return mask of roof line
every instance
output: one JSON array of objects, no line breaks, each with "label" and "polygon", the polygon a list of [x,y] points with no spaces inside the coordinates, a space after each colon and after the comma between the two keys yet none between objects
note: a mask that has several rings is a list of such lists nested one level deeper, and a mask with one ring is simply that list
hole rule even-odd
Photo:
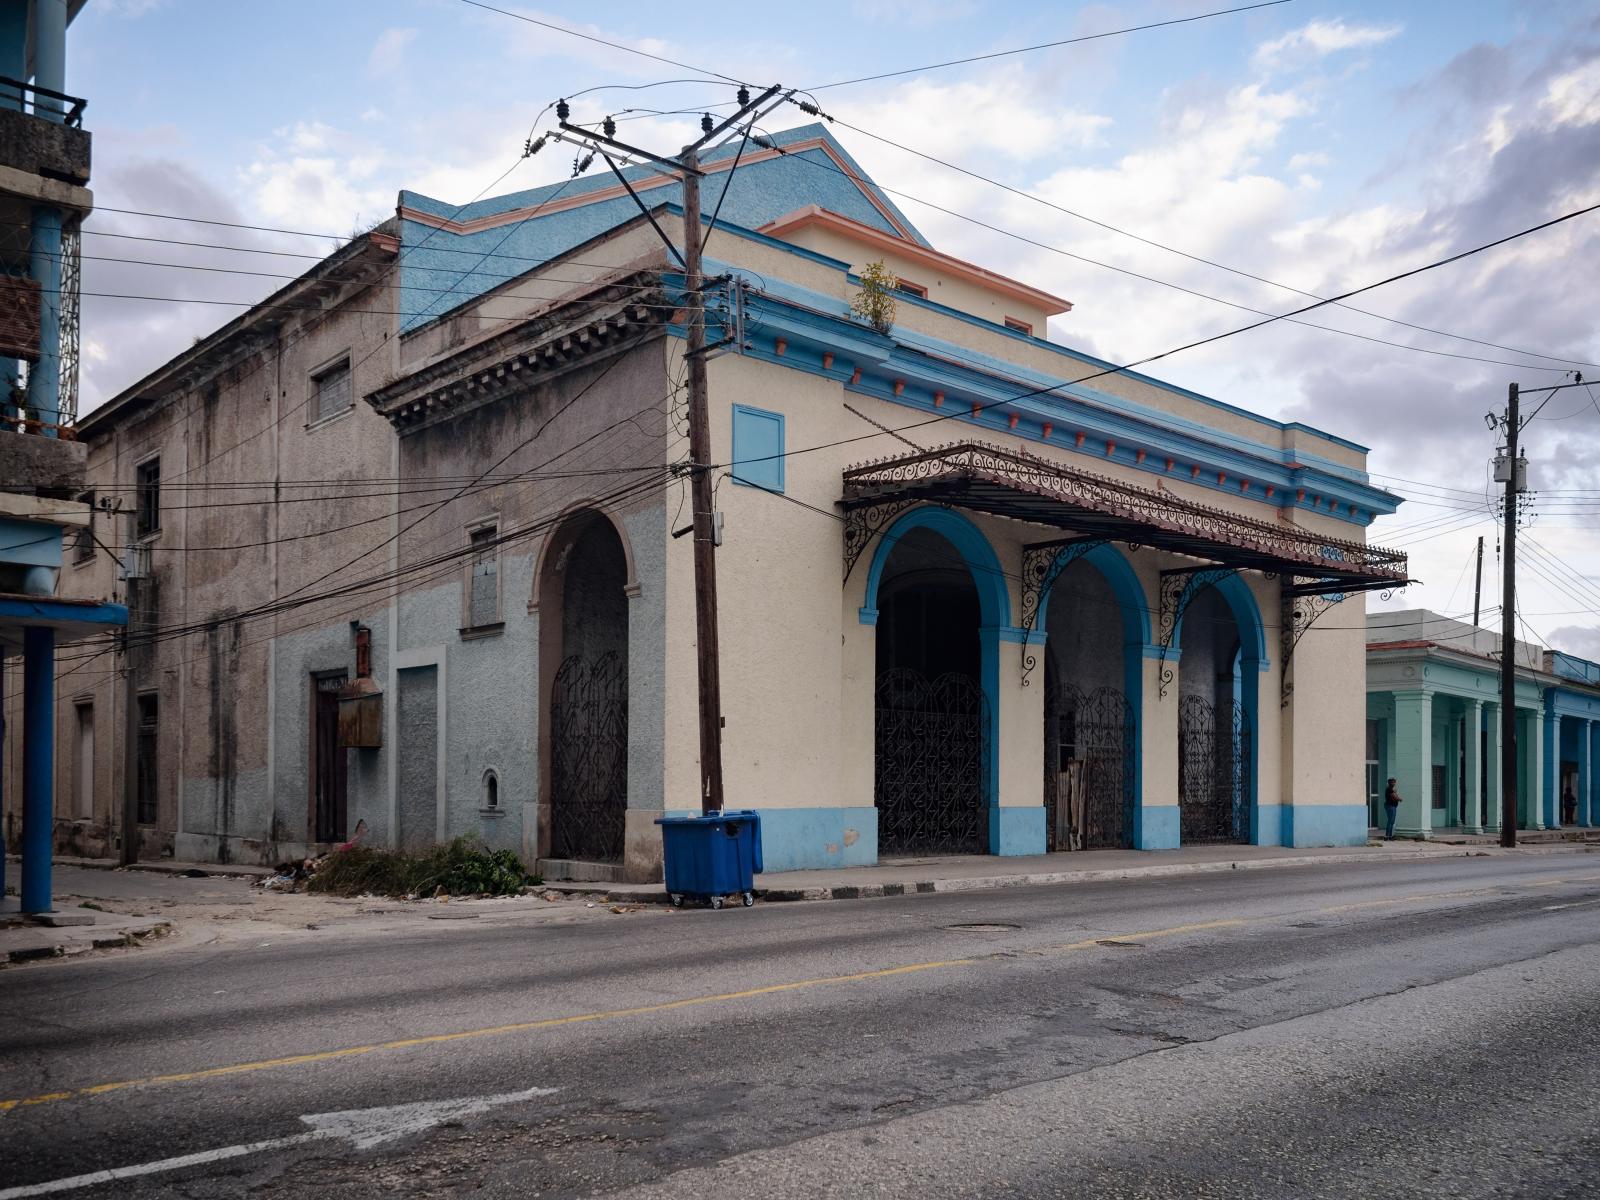
[{"label": "roof line", "polygon": [[[469,235],[524,221],[535,212],[547,216],[627,195],[627,190],[620,182],[548,202],[528,204],[496,213],[460,221],[405,205],[398,209],[401,218],[458,235]],[[901,216],[885,203],[826,137],[820,136],[777,148],[751,148],[737,164],[743,169],[773,159],[814,149],[822,150],[898,233],[897,237],[921,248],[915,232]],[[676,185],[680,182],[675,175],[656,173],[631,182],[635,192],[641,192]],[[710,175],[731,172],[735,165],[732,159],[702,163],[703,174]]]}]

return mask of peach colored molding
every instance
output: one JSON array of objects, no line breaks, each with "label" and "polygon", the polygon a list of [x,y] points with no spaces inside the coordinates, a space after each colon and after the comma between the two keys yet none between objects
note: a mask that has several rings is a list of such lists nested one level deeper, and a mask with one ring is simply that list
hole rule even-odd
[{"label": "peach colored molding", "polygon": [[[523,221],[534,215],[550,215],[627,195],[627,190],[619,183],[578,195],[518,208],[465,221],[459,221],[401,205],[398,211],[400,218],[456,234],[472,234]],[[814,138],[783,147],[783,155],[820,148],[904,238],[916,244],[909,228],[876,196],[860,177],[823,138]],[[641,193],[674,184],[678,181],[668,174],[657,174],[632,182],[635,191]],[[780,150],[758,149],[743,156],[739,165],[746,167],[779,157]],[[733,163],[731,159],[706,165],[703,169],[708,176],[733,169]]]},{"label": "peach colored molding", "polygon": [[812,204],[780,217],[760,228],[757,232],[780,238],[787,233],[814,225],[926,265],[932,269],[976,285],[997,295],[1044,309],[1047,315],[1056,315],[1072,311],[1071,302],[963,260],[922,246],[918,243],[899,240],[870,226]]}]

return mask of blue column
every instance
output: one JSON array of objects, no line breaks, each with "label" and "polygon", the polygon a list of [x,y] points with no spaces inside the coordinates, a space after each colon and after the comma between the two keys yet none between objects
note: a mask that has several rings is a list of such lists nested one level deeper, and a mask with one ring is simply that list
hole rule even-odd
[{"label": "blue column", "polygon": [[24,789],[21,879],[21,906],[23,913],[44,913],[52,910],[51,867],[53,826],[54,694],[54,629],[29,626],[24,629]]},{"label": "blue column", "polygon": [[[34,40],[34,82],[39,86],[63,93],[66,89],[66,52],[67,0],[34,0],[35,35]],[[35,106],[36,115],[60,122],[63,116],[59,102],[40,100]]]},{"label": "blue column", "polygon": [[[62,217],[57,209],[42,206],[34,208],[30,249],[30,273],[39,285],[41,291],[39,360],[29,373],[28,402],[38,419],[49,425],[60,424],[60,334]],[[55,436],[51,429],[45,435]]]},{"label": "blue column", "polygon": [[[28,26],[28,5],[21,3],[0,5],[0,75],[20,80],[26,75],[26,49]],[[0,413],[8,414],[12,412],[11,391],[20,381],[20,361],[13,358],[0,358]],[[21,94],[8,86],[0,88],[0,109],[21,110],[23,106]]]},{"label": "blue column", "polygon": [[[29,374],[28,402],[38,419],[50,425],[60,424],[60,359],[61,213],[52,207],[34,208],[30,252],[30,273],[41,289],[40,358]],[[66,85],[66,48],[67,0],[34,0],[34,82],[41,87],[64,93]],[[40,97],[33,106],[36,116],[59,123],[64,120],[63,106],[60,102]]]}]

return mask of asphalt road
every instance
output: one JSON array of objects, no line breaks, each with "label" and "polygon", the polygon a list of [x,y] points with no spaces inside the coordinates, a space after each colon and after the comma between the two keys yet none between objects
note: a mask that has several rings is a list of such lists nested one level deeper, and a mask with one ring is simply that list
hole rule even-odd
[{"label": "asphalt road", "polygon": [[[1600,855],[1578,851],[1355,867],[1297,868],[1057,887],[677,913],[518,928],[447,920],[376,934],[353,927],[0,971],[0,1196],[155,1197],[382,1195],[751,1197],[850,1196],[1600,1196],[1600,1051]],[[61,1186],[88,1172],[143,1167],[150,1173]]]}]

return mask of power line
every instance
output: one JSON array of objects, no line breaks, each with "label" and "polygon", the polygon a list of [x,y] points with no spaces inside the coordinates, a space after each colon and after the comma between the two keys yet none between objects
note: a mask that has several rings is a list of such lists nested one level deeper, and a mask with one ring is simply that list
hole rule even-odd
[{"label": "power line", "polygon": [[[1035,193],[1008,184],[829,115],[830,122],[960,174],[1119,235],[1200,264],[1311,299],[1322,299],[1320,295],[1221,262],[1185,251],[1059,204]],[[1530,357],[1589,366],[1600,365],[1571,357],[1551,355],[1438,329],[1349,305],[1339,304],[1341,308],[1382,321],[1434,335],[1472,343]],[[1222,303],[1232,303],[1198,292],[1190,293]],[[1140,275],[1165,286],[1178,287],[1165,281]],[[896,192],[913,202],[928,203],[915,197]],[[1120,269],[1107,264],[1094,263],[1115,270]],[[1548,369],[1528,364],[1529,369]]]},{"label": "power line", "polygon": [[[1584,207],[1471,248],[1293,310],[1176,346],[1158,353],[1117,365],[1112,365],[1084,376],[1005,397],[971,408],[972,415],[1032,397],[1050,394],[1097,378],[1120,373],[1190,350],[1255,330],[1292,317],[1443,267],[1599,210],[1600,203]],[[875,433],[848,437],[746,461],[753,462],[786,458],[863,441],[884,435]],[[953,411],[895,427],[892,432],[898,433],[939,423],[964,415]]]},{"label": "power line", "polygon": [[1005,50],[832,82],[801,89],[806,92],[814,92],[990,60],[1184,24],[1277,6],[1291,0],[1264,0],[1259,3],[1176,18]]}]

